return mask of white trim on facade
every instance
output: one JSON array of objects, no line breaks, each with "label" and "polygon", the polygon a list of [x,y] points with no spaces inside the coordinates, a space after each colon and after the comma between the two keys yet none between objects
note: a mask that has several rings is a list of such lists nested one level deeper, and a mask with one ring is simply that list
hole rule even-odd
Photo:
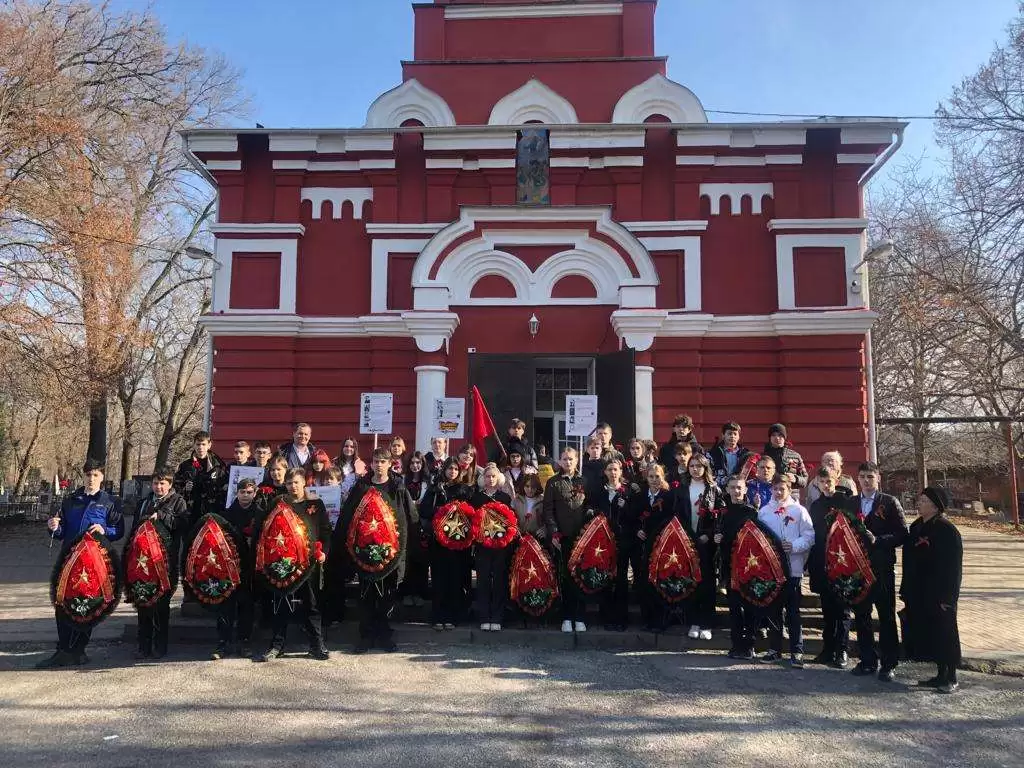
[{"label": "white trim on facade", "polygon": [[237,135],[227,134],[215,134],[211,135],[186,135],[184,139],[187,151],[194,153],[204,152],[229,153],[234,153],[238,151],[238,142]]},{"label": "white trim on facade", "polygon": [[514,169],[516,165],[515,158],[483,158],[479,159],[457,158],[427,158],[424,166],[428,169],[444,169],[474,171],[479,170]]},{"label": "white trim on facade", "polygon": [[635,310],[621,309],[611,315],[613,328],[626,345],[638,351],[648,350],[657,337],[754,337],[836,335],[864,335],[878,319],[878,313],[866,309],[781,312],[769,315],[745,316],[732,316],[695,313],[671,313],[664,310]]},{"label": "white trim on facade", "polygon": [[372,187],[302,187],[300,194],[301,201],[309,200],[312,204],[312,219],[317,220],[321,219],[322,207],[323,202],[327,201],[331,202],[331,219],[336,220],[342,219],[342,207],[345,202],[351,202],[353,206],[353,218],[357,220],[363,220],[365,203],[370,202],[374,199],[374,191]]},{"label": "white trim on facade", "polygon": [[242,164],[241,160],[209,160],[205,162],[206,168],[211,171],[242,171]]},{"label": "white trim on facade", "polygon": [[251,311],[226,314],[207,314],[200,317],[200,321],[212,336],[360,337],[375,336],[413,338],[421,352],[438,352],[450,339],[459,323],[459,316],[453,313],[410,312],[352,317],[308,317],[291,314],[270,315]]},{"label": "white trim on facade", "polygon": [[809,219],[773,219],[768,222],[768,227],[770,231],[789,230],[824,230],[847,229],[863,230],[867,228],[869,222],[865,219],[842,218]]},{"label": "white trim on facade", "polygon": [[701,232],[706,231],[709,223],[707,220],[674,220],[672,221],[649,221],[621,222],[623,226],[632,232],[636,233],[659,232]]},{"label": "white trim on facade", "polygon": [[641,439],[654,439],[654,433],[653,375],[655,369],[651,366],[635,365],[635,436]]},{"label": "white trim on facade", "polygon": [[387,306],[388,286],[389,257],[391,253],[420,253],[430,240],[421,238],[389,239],[380,239],[374,238],[371,244],[371,303],[370,308],[372,313],[381,313],[389,311]]},{"label": "white trim on facade", "polygon": [[799,248],[843,248],[846,267],[846,290],[847,302],[844,308],[866,307],[864,293],[854,293],[849,290],[850,284],[857,276],[857,271],[864,268],[860,265],[866,242],[866,234],[834,234],[818,233],[810,234],[776,235],[776,248],[778,284],[778,301],[780,310],[801,310],[796,305],[795,288],[794,249]]},{"label": "white trim on facade", "polygon": [[774,197],[774,186],[772,182],[754,183],[704,183],[700,184],[699,191],[700,197],[709,197],[711,215],[721,215],[721,200],[723,196],[729,198],[731,215],[739,215],[742,209],[742,197],[750,197],[752,202],[752,215],[760,215],[763,211],[763,196]]},{"label": "white trim on facade", "polygon": [[501,131],[472,131],[460,130],[449,133],[424,133],[424,151],[458,151],[503,150],[515,152],[517,144],[517,130]]},{"label": "white trim on facade", "polygon": [[453,112],[442,96],[422,85],[417,79],[411,79],[379,96],[368,108],[365,128],[395,128],[401,126],[407,120],[416,120],[428,127],[456,126],[456,121]]},{"label": "white trim on facade", "polygon": [[216,236],[222,236],[242,234],[272,234],[302,236],[306,232],[303,224],[277,223],[217,223],[210,226],[210,231]]},{"label": "white trim on facade", "polygon": [[551,150],[567,150],[590,149],[600,150],[623,149],[643,149],[646,144],[646,130],[628,131],[611,131],[589,130],[571,128],[569,129],[555,129],[551,131],[550,142]]},{"label": "white trim on facade", "polygon": [[276,159],[272,161],[273,170],[303,170],[311,172],[357,172],[363,170],[386,170],[395,168],[395,158],[364,158],[359,160],[345,161],[320,161],[285,159]]},{"label": "white trim on facade", "polygon": [[700,101],[691,90],[659,73],[624,93],[617,103],[613,113],[612,123],[641,124],[654,115],[664,116],[674,123],[708,123],[707,116]]},{"label": "white trim on facade", "polygon": [[[504,207],[466,208],[462,209],[460,218],[437,233],[422,249],[413,270],[414,305],[416,309],[442,311],[454,304],[511,305],[526,303],[599,304],[616,303],[622,306],[654,306],[658,276],[650,255],[634,235],[612,219],[608,207],[536,208]],[[567,249],[548,260],[534,273],[517,259],[499,250],[500,245],[565,245]],[[478,280],[489,274],[499,274],[510,280],[516,289],[516,299],[471,299],[472,288]],[[585,276],[596,288],[597,299],[551,299],[551,290],[558,280],[570,274]],[[532,230],[501,226],[513,223],[540,223],[557,222],[564,226],[556,230]],[[589,235],[590,224],[620,247],[620,251]],[[482,234],[449,251],[452,244],[479,228]],[[628,255],[640,275],[634,278],[621,252]],[[434,264],[444,256],[433,279]]]},{"label": "white trim on facade", "polygon": [[848,126],[841,128],[840,137],[842,144],[892,144],[895,128],[886,125],[866,124],[862,126]]},{"label": "white trim on facade", "polygon": [[571,102],[534,77],[519,88],[503,97],[494,105],[488,121],[488,125],[521,125],[534,121],[546,124],[575,124],[579,122],[576,111]]},{"label": "white trim on facade", "polygon": [[679,308],[691,311],[700,311],[702,307],[702,269],[701,238],[697,236],[675,236],[671,237],[641,237],[640,241],[650,252],[667,251],[684,251],[684,305]]},{"label": "white trim on facade", "polygon": [[369,222],[365,225],[367,233],[372,235],[395,234],[422,235],[427,234],[431,235],[435,234],[445,227],[448,226],[449,222],[437,223],[407,223]]},{"label": "white trim on facade", "polygon": [[430,449],[430,439],[435,436],[431,428],[437,423],[434,417],[435,400],[446,397],[446,378],[449,371],[447,367],[439,365],[424,365],[413,368],[417,378],[416,403],[416,450],[426,454]]},{"label": "white trim on facade", "polygon": [[623,2],[605,2],[605,3],[539,6],[507,5],[445,6],[444,16],[446,20],[537,18],[590,16],[607,15],[621,15],[623,11]]},{"label": "white trim on facade", "polygon": [[[273,314],[294,315],[296,307],[297,262],[298,239],[293,238],[267,239],[237,238],[218,236],[215,242],[215,259],[217,263],[213,285],[211,311],[228,314],[241,313],[253,315],[257,314],[266,315]],[[277,308],[268,310],[234,309],[230,308],[230,296],[232,265],[234,254],[239,253],[280,253],[279,294]]]},{"label": "white trim on facade", "polygon": [[872,165],[877,159],[875,155],[871,154],[861,154],[839,153],[837,156],[837,164]]}]

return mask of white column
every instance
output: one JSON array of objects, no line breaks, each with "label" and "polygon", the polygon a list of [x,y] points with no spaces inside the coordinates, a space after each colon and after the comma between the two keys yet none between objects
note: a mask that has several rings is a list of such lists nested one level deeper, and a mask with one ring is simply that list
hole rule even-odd
[{"label": "white column", "polygon": [[636,436],[641,439],[654,439],[653,376],[654,368],[646,365],[635,365],[635,408]]},{"label": "white column", "polygon": [[417,378],[416,415],[416,438],[415,442],[416,450],[426,453],[430,450],[430,445],[435,399],[446,397],[446,377],[449,369],[445,366],[435,365],[423,365],[414,368]]}]

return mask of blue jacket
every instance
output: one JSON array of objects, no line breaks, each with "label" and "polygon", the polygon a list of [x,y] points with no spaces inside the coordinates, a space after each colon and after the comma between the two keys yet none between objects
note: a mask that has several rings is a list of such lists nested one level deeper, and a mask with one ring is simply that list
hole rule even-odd
[{"label": "blue jacket", "polygon": [[94,524],[103,525],[105,536],[111,541],[117,541],[124,536],[124,524],[123,513],[120,499],[101,490],[97,494],[90,496],[86,494],[84,487],[80,487],[63,501],[59,515],[60,524],[52,536],[69,544]]}]

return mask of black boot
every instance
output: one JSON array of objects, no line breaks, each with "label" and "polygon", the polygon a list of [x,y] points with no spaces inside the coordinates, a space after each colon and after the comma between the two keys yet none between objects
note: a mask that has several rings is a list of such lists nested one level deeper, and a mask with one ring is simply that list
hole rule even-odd
[{"label": "black boot", "polygon": [[58,650],[51,656],[39,662],[35,665],[35,669],[42,670],[68,667],[74,665],[73,657],[67,652],[63,650]]},{"label": "black boot", "polygon": [[318,639],[311,642],[309,653],[310,657],[317,660],[325,661],[329,659],[329,652],[322,639]]}]

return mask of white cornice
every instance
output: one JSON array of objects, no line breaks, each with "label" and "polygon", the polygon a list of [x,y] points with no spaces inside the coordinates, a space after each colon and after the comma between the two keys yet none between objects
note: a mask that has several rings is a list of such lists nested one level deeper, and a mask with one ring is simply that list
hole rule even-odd
[{"label": "white cornice", "polygon": [[375,235],[400,235],[404,234],[413,235],[435,234],[448,225],[451,222],[437,223],[392,223],[383,222],[379,223],[370,223],[366,224],[366,230],[368,234]]},{"label": "white cornice", "polygon": [[268,234],[302,236],[305,232],[305,225],[298,224],[276,223],[218,223],[209,227],[212,233],[219,236],[237,235]]},{"label": "white cornice", "polygon": [[611,15],[622,15],[624,6],[620,1],[588,4],[568,4],[529,6],[515,5],[451,6],[445,7],[444,18],[448,20],[497,19],[541,18]]},{"label": "white cornice", "polygon": [[208,160],[204,162],[209,171],[242,171],[242,164],[241,160]]},{"label": "white cornice", "polygon": [[768,227],[770,231],[789,230],[863,230],[867,228],[869,222],[865,219],[842,218],[809,219],[773,219],[768,222]]},{"label": "white cornice", "polygon": [[828,311],[782,312],[766,316],[733,316],[698,314],[670,314],[657,332],[657,337],[692,337],[696,336],[727,337],[856,334],[864,334],[873,326],[878,317],[878,313],[866,310],[834,310]]},{"label": "white cornice", "polygon": [[200,317],[200,322],[212,336],[245,336],[356,337],[377,336],[398,337],[434,340],[440,338],[442,343],[452,335],[459,322],[458,314],[443,312],[407,312],[384,315],[368,315],[356,317],[306,317],[293,314],[285,315],[238,313],[207,314]]},{"label": "white cornice", "polygon": [[660,232],[701,232],[706,230],[709,222],[705,220],[676,220],[674,221],[650,221],[622,222],[623,226],[635,233]]}]

